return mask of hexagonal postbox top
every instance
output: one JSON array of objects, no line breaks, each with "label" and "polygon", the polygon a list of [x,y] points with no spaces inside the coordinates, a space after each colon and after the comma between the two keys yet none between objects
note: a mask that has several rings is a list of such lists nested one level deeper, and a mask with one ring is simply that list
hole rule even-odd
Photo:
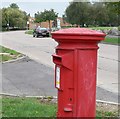
[{"label": "hexagonal postbox top", "polygon": [[96,40],[100,41],[105,39],[103,38],[107,35],[106,34],[93,30],[92,30],[85,28],[67,28],[69,29],[64,29],[56,31],[51,33],[52,34],[52,38],[56,40],[57,41],[61,40],[64,41],[75,40],[73,41],[77,40],[75,41],[84,40],[89,40],[89,41],[91,40],[98,41]]}]

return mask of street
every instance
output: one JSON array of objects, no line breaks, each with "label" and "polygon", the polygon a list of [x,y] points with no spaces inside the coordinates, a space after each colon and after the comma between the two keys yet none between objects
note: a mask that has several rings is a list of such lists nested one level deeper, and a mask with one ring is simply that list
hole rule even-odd
[{"label": "street", "polygon": [[[53,68],[54,66],[53,62],[52,64],[52,59],[51,55],[54,53],[54,49],[57,44],[53,39],[49,38],[34,38],[30,35],[25,34],[25,31],[16,31],[12,32],[8,32],[0,33],[0,38],[2,34],[2,40],[1,45],[5,46],[12,49],[16,50],[28,56],[32,59],[50,68]],[[99,43],[100,50],[99,48],[98,55],[98,70],[97,74],[98,74],[97,82],[97,86],[106,90],[112,92],[116,94],[118,93],[118,62],[119,64],[118,57],[118,47],[120,47],[116,45],[100,44]]]},{"label": "street", "polygon": [[[2,90],[3,94],[9,95],[24,96],[57,96],[57,90],[54,85],[54,69],[46,66],[42,64],[32,60],[27,57],[25,58],[15,62],[7,63],[5,63],[1,66],[3,66],[2,71]],[[110,102],[118,102],[118,97],[117,95],[113,93],[103,89],[99,87],[97,87],[97,94],[96,96],[97,100],[109,101]]]}]

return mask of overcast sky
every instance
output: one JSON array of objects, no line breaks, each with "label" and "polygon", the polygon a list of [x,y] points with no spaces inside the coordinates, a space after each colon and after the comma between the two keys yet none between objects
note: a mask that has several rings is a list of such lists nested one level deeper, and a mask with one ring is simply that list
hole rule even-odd
[{"label": "overcast sky", "polygon": [[[43,11],[45,9],[50,10],[48,9],[52,9],[51,8],[55,10],[55,12],[59,13],[59,16],[62,16],[63,15],[66,8],[69,4],[69,2],[74,1],[72,0],[0,0],[0,3],[2,3],[2,7],[7,7],[12,3],[16,3],[19,7],[21,10],[26,11],[26,12],[31,14],[31,16],[35,16],[33,15],[38,11]],[[93,2],[91,1],[103,1],[101,0],[89,0],[89,1]],[[117,0],[105,0],[108,1],[119,1]],[[88,0],[80,0],[79,0],[77,1],[82,1],[80,2],[84,1],[84,2]],[[59,2],[56,2],[57,1]]]},{"label": "overcast sky", "polygon": [[48,2],[50,1],[46,2],[36,2],[38,1],[34,2],[15,2],[13,0],[13,2],[7,2],[3,2],[2,0],[2,7],[7,7],[12,3],[16,3],[19,7],[20,9],[27,12],[28,14],[29,12],[31,16],[35,16],[33,15],[38,11],[43,11],[45,9],[50,10],[48,9],[52,9],[51,8],[55,10],[55,12],[60,13],[57,15],[61,17],[63,15],[66,8],[69,4],[69,2]]}]

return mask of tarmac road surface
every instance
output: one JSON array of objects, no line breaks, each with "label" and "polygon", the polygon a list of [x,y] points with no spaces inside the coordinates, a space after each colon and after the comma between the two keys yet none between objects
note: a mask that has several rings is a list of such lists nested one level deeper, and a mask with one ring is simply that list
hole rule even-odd
[{"label": "tarmac road surface", "polygon": [[[0,38],[2,35],[2,40],[1,44],[9,48],[14,49],[28,56],[32,59],[46,66],[47,67],[53,68],[54,66],[51,55],[54,53],[54,49],[57,44],[53,39],[49,38],[34,38],[30,35],[25,34],[25,31],[14,31],[12,32],[8,32],[0,33]],[[100,50],[99,48],[98,55],[98,75],[97,86],[115,94],[118,94],[118,65],[119,61],[118,56],[118,50],[119,46],[115,45],[101,44],[99,44]]]},{"label": "tarmac road surface", "polygon": [[[5,94],[9,94],[23,96],[57,96],[57,90],[54,85],[54,69],[46,66],[42,64],[32,60],[28,58],[27,58],[11,63],[7,63],[3,64],[2,75],[2,92]],[[114,102],[118,103],[118,95],[116,95],[116,94],[103,89],[99,87],[97,87],[97,100],[101,100],[105,101]]]}]

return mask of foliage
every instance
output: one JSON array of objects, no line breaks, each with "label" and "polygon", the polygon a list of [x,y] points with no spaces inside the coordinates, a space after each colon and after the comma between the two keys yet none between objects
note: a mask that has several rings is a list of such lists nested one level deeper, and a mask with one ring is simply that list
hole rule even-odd
[{"label": "foliage", "polygon": [[120,1],[118,2],[107,2],[105,3],[107,7],[113,11],[115,13],[120,14]]},{"label": "foliage", "polygon": [[107,2],[106,4],[105,2],[106,8],[108,11],[108,16],[109,14],[108,18],[109,16],[109,21],[113,27],[114,24],[115,25],[117,26],[120,25],[120,20],[119,19],[120,15],[119,17],[120,13],[120,2]]},{"label": "foliage", "polygon": [[65,15],[62,15],[63,20],[63,24],[64,22],[65,24],[67,19]]},{"label": "foliage", "polygon": [[0,32],[2,29],[2,9],[0,9]]},{"label": "foliage", "polygon": [[15,9],[19,9],[18,5],[16,3],[12,3],[11,5],[10,3],[10,7]]},{"label": "foliage", "polygon": [[72,23],[70,24],[75,24],[80,25],[80,23],[83,27],[85,25],[83,24],[87,21],[88,11],[88,3],[86,2],[72,2],[71,1],[70,6],[68,6],[66,10],[66,14],[68,22]]},{"label": "foliage", "polygon": [[67,7],[65,11],[65,15],[63,15],[63,19],[72,24],[76,24],[79,25],[84,26],[85,23],[88,27],[88,25],[101,26],[118,26],[119,23],[120,25],[119,19],[118,21],[118,17],[120,13],[118,14],[119,9],[118,8],[118,4],[119,6],[120,2],[112,3],[96,2],[93,4],[92,4],[89,2],[76,2],[72,1],[74,2],[70,2],[69,6]]},{"label": "foliage", "polygon": [[35,13],[35,21],[39,23],[43,22],[44,21],[48,21],[49,23],[49,29],[50,27],[50,20],[56,20],[56,19],[58,15],[54,10],[55,9],[46,10],[46,8],[43,12],[39,12]]},{"label": "foliage", "polygon": [[14,27],[19,28],[25,28],[26,27],[26,23],[28,19],[28,16],[26,12],[19,9],[19,7],[15,4],[14,3],[9,6],[11,7],[6,8],[2,8],[2,26],[5,27],[9,27],[16,28]]},{"label": "foliage", "polygon": [[35,21],[36,23],[40,23],[44,21],[43,16],[43,12],[39,12],[35,13]]},{"label": "foliage", "polygon": [[49,20],[47,21],[54,20],[55,20],[58,14],[55,12],[54,13],[54,9],[48,10],[45,9],[43,13],[43,18],[45,21]]}]

